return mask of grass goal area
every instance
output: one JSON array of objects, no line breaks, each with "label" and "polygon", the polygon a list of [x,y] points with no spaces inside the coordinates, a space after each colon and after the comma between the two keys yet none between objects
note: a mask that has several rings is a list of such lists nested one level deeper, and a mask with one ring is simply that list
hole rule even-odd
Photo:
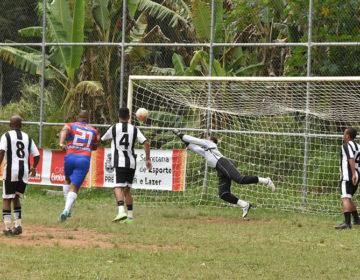
[{"label": "grass goal area", "polygon": [[[339,156],[341,148],[343,131],[351,125],[359,130],[360,90],[360,78],[354,77],[287,77],[266,78],[256,77],[233,78],[225,77],[210,78],[206,77],[180,77],[130,76],[128,98],[128,105],[132,112],[132,120],[141,129],[151,142],[151,149],[186,149],[185,145],[173,135],[172,130],[177,129],[192,136],[204,138],[212,134],[219,139],[219,150],[227,157],[233,160],[242,174],[272,178],[277,189],[274,194],[261,185],[244,185],[232,184],[232,192],[240,198],[253,202],[256,207],[292,210],[296,209],[310,212],[337,213],[340,209],[339,182]],[[206,205],[218,207],[229,206],[218,198],[216,171],[206,166],[204,158],[187,151],[185,186],[184,191],[135,190],[137,202],[158,204],[163,203]],[[137,120],[134,113],[141,106],[149,110],[148,119],[142,123]]]}]

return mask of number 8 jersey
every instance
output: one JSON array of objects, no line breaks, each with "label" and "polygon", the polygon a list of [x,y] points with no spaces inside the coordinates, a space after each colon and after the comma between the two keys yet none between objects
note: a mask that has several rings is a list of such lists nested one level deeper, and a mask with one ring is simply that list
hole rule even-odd
[{"label": "number 8 jersey", "polygon": [[94,145],[96,145],[97,134],[97,130],[86,123],[82,122],[75,122],[73,123],[67,123],[66,125],[69,129],[69,133],[67,137],[67,142],[68,148],[66,153],[69,154],[83,155],[84,156],[91,157],[91,153],[93,149]]},{"label": "number 8 jersey", "polygon": [[28,184],[29,164],[29,157],[31,153],[35,157],[40,155],[38,150],[34,142],[26,133],[16,129],[17,130],[11,130],[7,132],[1,136],[0,145],[0,150],[5,151],[5,161],[3,177],[4,180],[14,182],[21,181]]},{"label": "number 8 jersey", "polygon": [[111,145],[112,159],[112,167],[125,167],[133,169],[136,169],[136,157],[134,151],[135,140],[142,144],[147,140],[138,128],[127,122],[121,122],[111,126],[103,135],[101,138],[102,141],[112,139]]}]

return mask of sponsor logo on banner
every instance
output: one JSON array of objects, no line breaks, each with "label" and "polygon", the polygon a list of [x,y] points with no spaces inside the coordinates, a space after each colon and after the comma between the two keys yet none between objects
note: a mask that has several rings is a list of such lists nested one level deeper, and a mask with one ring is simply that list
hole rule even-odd
[{"label": "sponsor logo on banner", "polygon": [[104,158],[103,173],[104,171],[104,186],[114,186],[115,184],[116,177],[115,176],[115,169],[112,165],[112,156],[111,149],[105,149]]},{"label": "sponsor logo on banner", "polygon": [[63,151],[59,151],[53,150],[52,153],[52,157],[50,171],[50,181],[52,184],[56,184],[56,185],[65,183],[64,166],[64,160],[65,154]]},{"label": "sponsor logo on banner", "polygon": [[[43,150],[39,148],[40,158],[36,171],[36,175],[33,177],[29,177],[29,183],[41,183],[42,179],[42,175],[43,161]],[[30,164],[29,168],[34,165],[33,164],[34,160],[32,154],[30,154]]]}]

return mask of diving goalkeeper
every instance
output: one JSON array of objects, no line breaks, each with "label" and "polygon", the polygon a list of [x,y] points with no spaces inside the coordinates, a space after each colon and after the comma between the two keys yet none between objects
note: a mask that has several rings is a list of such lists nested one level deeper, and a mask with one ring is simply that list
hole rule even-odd
[{"label": "diving goalkeeper", "polygon": [[179,130],[174,130],[173,133],[179,137],[186,144],[188,149],[202,156],[206,159],[208,165],[217,170],[217,174],[219,178],[218,190],[220,198],[229,203],[238,205],[243,208],[243,213],[242,218],[246,217],[251,207],[251,203],[243,200],[239,199],[231,193],[230,188],[232,180],[240,184],[251,184],[260,183],[265,184],[265,186],[275,192],[275,186],[270,178],[263,178],[255,176],[247,176],[240,173],[234,163],[229,159],[223,156],[218,149],[217,144],[217,138],[213,136],[208,137],[208,139],[201,139],[182,134]]}]

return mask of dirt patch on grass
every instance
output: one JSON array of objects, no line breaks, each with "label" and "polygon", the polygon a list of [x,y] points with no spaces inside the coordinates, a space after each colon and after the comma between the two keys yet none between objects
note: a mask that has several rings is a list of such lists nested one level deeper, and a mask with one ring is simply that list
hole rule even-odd
[{"label": "dirt patch on grass", "polygon": [[119,238],[117,238],[115,234],[109,233],[100,233],[86,228],[73,229],[57,227],[46,227],[42,225],[37,225],[25,224],[23,227],[23,232],[21,235],[13,236],[8,236],[0,235],[0,242],[12,246],[19,246],[23,245],[27,246],[56,247],[90,248],[99,248],[103,249],[110,248],[122,248],[138,250],[148,249],[156,251],[159,250],[174,250],[181,249],[181,246],[171,246],[169,245],[165,246],[142,244],[133,244],[119,243]]}]

